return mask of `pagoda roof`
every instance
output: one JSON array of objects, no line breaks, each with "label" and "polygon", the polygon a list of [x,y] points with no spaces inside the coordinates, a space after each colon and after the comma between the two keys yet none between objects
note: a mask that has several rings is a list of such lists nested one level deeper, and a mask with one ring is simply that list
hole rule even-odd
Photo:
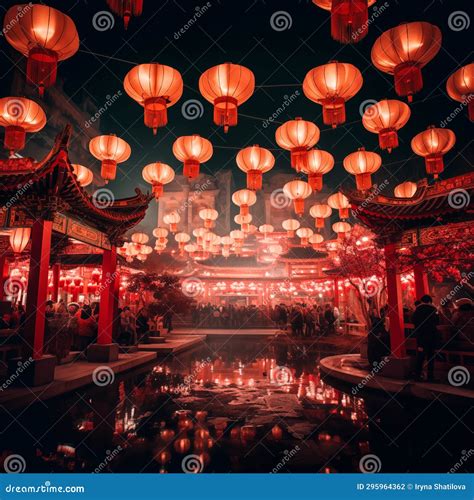
[{"label": "pagoda roof", "polygon": [[208,267],[231,268],[253,268],[258,269],[271,267],[272,264],[263,264],[257,260],[256,256],[246,256],[230,255],[229,257],[225,257],[221,255],[218,255],[195,263],[200,267]]},{"label": "pagoda roof", "polygon": [[[55,212],[70,216],[106,234],[112,242],[120,242],[124,234],[143,219],[153,196],[135,189],[135,195],[127,198],[115,199],[111,191],[102,189],[97,193],[98,199],[91,195],[79,184],[68,156],[68,147],[71,136],[71,127],[67,126],[57,137],[53,148],[43,160],[37,162],[28,158],[11,158],[7,160],[0,160],[0,204],[25,212],[26,219],[42,218],[53,220]],[[104,203],[100,202],[100,194],[105,195]]]},{"label": "pagoda roof", "polygon": [[320,251],[314,249],[310,246],[293,246],[284,254],[280,255],[279,260],[284,261],[297,261],[319,259],[325,259],[328,255],[326,252]]},{"label": "pagoda roof", "polygon": [[474,172],[444,180],[439,180],[430,185],[425,178],[419,182],[417,191],[412,198],[398,198],[385,196],[382,188],[375,186],[368,192],[342,190],[350,202],[353,216],[378,235],[387,235],[391,233],[400,233],[407,229],[429,227],[436,225],[472,219],[474,211]]}]

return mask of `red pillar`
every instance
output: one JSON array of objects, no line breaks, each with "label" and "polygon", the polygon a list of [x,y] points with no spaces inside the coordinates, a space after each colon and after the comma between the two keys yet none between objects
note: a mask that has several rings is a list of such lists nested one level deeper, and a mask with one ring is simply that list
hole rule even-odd
[{"label": "red pillar", "polygon": [[337,307],[339,310],[339,281],[336,277],[334,280],[334,307]]},{"label": "red pillar", "polygon": [[59,290],[60,268],[60,264],[54,264],[52,268],[52,277],[53,287],[52,298],[53,302],[58,302],[59,298]]},{"label": "red pillar", "polygon": [[37,219],[32,226],[31,235],[31,251],[26,306],[25,337],[28,353],[35,359],[40,359],[43,354],[43,349],[45,326],[45,311],[48,289],[48,273],[51,247],[52,225],[52,221]]},{"label": "red pillar", "polygon": [[106,345],[112,343],[113,323],[117,273],[116,269],[117,259],[116,247],[112,246],[111,250],[104,250],[102,268],[102,277],[100,299],[100,304],[98,328],[98,344]]},{"label": "red pillar", "polygon": [[414,267],[415,294],[415,299],[418,300],[424,295],[429,294],[429,290],[428,277],[426,272],[422,263],[417,263]]},{"label": "red pillar", "polygon": [[0,300],[4,300],[6,296],[5,289],[4,290],[5,283],[8,278],[9,274],[9,265],[7,256],[5,253],[0,256]]},{"label": "red pillar", "polygon": [[384,249],[385,257],[387,285],[387,294],[389,310],[388,311],[390,326],[390,339],[392,355],[397,358],[405,357],[406,353],[405,342],[401,283],[399,274],[397,272],[397,268],[396,245],[392,243],[386,245]]}]

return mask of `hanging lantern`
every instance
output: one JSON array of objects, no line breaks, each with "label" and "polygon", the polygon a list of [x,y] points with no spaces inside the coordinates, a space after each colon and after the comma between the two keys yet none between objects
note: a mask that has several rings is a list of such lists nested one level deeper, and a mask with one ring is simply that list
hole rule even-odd
[{"label": "hanging lantern", "polygon": [[164,223],[169,225],[170,227],[170,232],[174,234],[175,233],[177,232],[178,226],[179,221],[180,222],[181,218],[178,212],[177,211],[173,211],[169,213],[164,215],[163,220]]},{"label": "hanging lantern", "polygon": [[314,68],[307,73],[303,83],[303,92],[307,98],[323,106],[323,123],[334,128],[338,125],[346,121],[345,103],[359,91],[363,83],[363,78],[361,72],[352,64],[334,61],[324,65]]},{"label": "hanging lantern", "polygon": [[417,190],[417,185],[415,182],[407,181],[397,185],[394,189],[394,194],[396,198],[412,198],[415,194]]},{"label": "hanging lantern", "polygon": [[207,229],[212,228],[214,224],[214,221],[216,221],[219,215],[217,210],[208,208],[204,208],[206,209],[201,209],[199,212],[199,216],[204,222],[204,227]]},{"label": "hanging lantern", "polygon": [[323,9],[331,12],[331,35],[333,39],[341,43],[356,43],[363,39],[368,33],[368,7],[374,4],[377,0],[312,0],[316,5]]},{"label": "hanging lantern", "polygon": [[131,235],[131,239],[133,243],[141,245],[146,244],[149,240],[149,238],[147,234],[146,233],[138,232],[136,233],[134,233]]},{"label": "hanging lantern", "polygon": [[456,137],[453,131],[445,128],[438,128],[431,126],[426,130],[418,134],[412,139],[411,144],[412,149],[416,154],[425,158],[426,173],[433,175],[435,180],[444,169],[444,164],[443,157],[448,151],[452,149],[456,141]]},{"label": "hanging lantern", "polygon": [[74,174],[76,175],[77,181],[83,188],[91,184],[94,176],[92,171],[88,168],[84,166],[77,164],[72,164]]},{"label": "hanging lantern", "polygon": [[381,157],[376,153],[366,151],[363,147],[358,149],[358,151],[351,153],[344,158],[343,163],[345,170],[356,177],[356,181],[357,189],[363,191],[370,189],[372,185],[371,175],[377,171],[378,171],[382,163]]},{"label": "hanging lantern", "polygon": [[127,161],[131,154],[131,149],[128,143],[122,139],[114,135],[101,135],[90,140],[89,145],[90,153],[96,158],[102,162],[101,167],[101,176],[105,181],[107,183],[116,178],[116,174],[117,164]]},{"label": "hanging lantern", "polygon": [[319,229],[324,228],[325,224],[325,219],[331,216],[332,210],[330,206],[326,204],[316,204],[311,207],[309,212],[311,217],[315,218],[315,227]]},{"label": "hanging lantern", "polygon": [[169,233],[167,229],[165,228],[158,227],[152,230],[154,231],[152,232],[153,236],[157,239],[157,243],[161,244],[164,243]]},{"label": "hanging lantern", "polygon": [[232,196],[232,200],[234,204],[240,207],[240,215],[247,215],[249,212],[249,207],[255,204],[257,199],[255,192],[251,191],[247,189],[242,189],[235,192]]},{"label": "hanging lantern", "polygon": [[474,62],[460,68],[450,76],[447,82],[446,87],[448,95],[454,100],[462,103],[468,106],[468,113],[470,121],[474,121]]},{"label": "hanging lantern", "polygon": [[316,234],[311,235],[308,241],[309,241],[309,244],[311,244],[314,250],[318,250],[320,246],[320,244],[324,241],[324,237],[320,234],[318,233],[314,233]]},{"label": "hanging lantern", "polygon": [[274,232],[274,228],[272,225],[268,224],[263,224],[258,228],[259,232],[263,234],[265,240],[267,240],[268,235]]},{"label": "hanging lantern", "polygon": [[299,173],[306,163],[308,149],[316,145],[320,137],[320,130],[314,123],[304,120],[300,116],[293,120],[287,121],[276,130],[275,137],[277,144],[283,149],[290,151],[291,166]]},{"label": "hanging lantern", "polygon": [[209,160],[213,154],[213,148],[210,141],[197,135],[179,137],[173,144],[173,155],[179,160],[183,162],[183,175],[191,179],[198,177],[200,170],[200,164]]},{"label": "hanging lantern", "polygon": [[234,239],[230,236],[225,236],[221,238],[221,243],[223,246],[223,250],[229,251],[231,247],[234,243]]},{"label": "hanging lantern", "polygon": [[366,108],[362,120],[363,126],[370,132],[378,134],[379,138],[379,145],[381,149],[386,149],[390,153],[392,149],[398,147],[398,137],[397,130],[401,129],[406,124],[410,117],[411,113],[409,106],[404,102],[397,100],[392,100],[384,99]]},{"label": "hanging lantern", "polygon": [[252,222],[252,216],[251,214],[243,215],[237,214],[234,218],[234,220],[237,224],[241,226],[241,230],[245,233],[249,233],[250,224],[251,220]]},{"label": "hanging lantern", "polygon": [[159,162],[155,162],[147,165],[143,168],[142,175],[144,180],[152,185],[152,191],[157,202],[163,194],[163,186],[173,181],[175,177],[175,173],[173,169],[168,165],[164,163]]},{"label": "hanging lantern", "polygon": [[338,192],[328,197],[327,204],[333,209],[339,209],[339,217],[342,219],[347,219],[349,216],[349,212],[350,204],[348,199],[342,192]]},{"label": "hanging lantern", "polygon": [[186,244],[187,243],[189,242],[191,238],[188,234],[184,232],[180,232],[175,235],[175,240],[178,244],[180,250],[183,251]]},{"label": "hanging lantern", "polygon": [[183,81],[180,73],[172,67],[156,63],[150,63],[137,65],[129,71],[124,80],[124,89],[129,96],[144,108],[144,120],[145,126],[153,129],[155,135],[158,127],[163,127],[168,123],[167,112],[167,108],[173,105],[181,98],[183,91]]},{"label": "hanging lantern", "polygon": [[323,186],[323,175],[331,171],[334,165],[334,157],[326,151],[313,149],[307,152],[307,160],[306,165],[302,167],[301,171],[308,175],[308,182],[314,192],[321,191]]},{"label": "hanging lantern", "polygon": [[304,213],[304,200],[309,197],[312,193],[311,187],[308,183],[301,180],[294,180],[285,184],[283,188],[284,194],[294,202],[294,208],[295,212],[298,216],[302,216]]},{"label": "hanging lantern", "polygon": [[31,233],[31,228],[16,228],[10,232],[9,242],[12,249],[15,254],[21,254],[26,247],[29,241]]},{"label": "hanging lantern", "polygon": [[195,253],[198,249],[197,245],[190,243],[192,244],[185,244],[184,249],[185,252],[191,257],[193,257]]},{"label": "hanging lantern", "polygon": [[199,80],[199,89],[204,98],[214,105],[214,123],[218,126],[223,126],[226,134],[229,127],[237,125],[238,115],[238,106],[245,102],[252,96],[255,86],[255,77],[251,70],[243,66],[230,63],[225,63],[213,67],[205,71],[201,76]]},{"label": "hanging lantern", "polygon": [[299,228],[296,232],[297,235],[300,239],[300,244],[303,246],[307,246],[309,242],[309,238],[314,234],[313,230],[309,228],[303,227],[304,228]]},{"label": "hanging lantern", "polygon": [[238,248],[242,246],[244,241],[245,235],[241,230],[234,230],[232,231],[231,231],[229,236],[231,237],[234,242],[235,247]]},{"label": "hanging lantern", "polygon": [[0,99],[0,126],[5,127],[4,148],[12,153],[22,150],[25,146],[26,133],[32,133],[40,131],[46,124],[46,116],[41,106],[32,100],[20,97],[5,97]]},{"label": "hanging lantern", "polygon": [[376,41],[372,48],[371,55],[372,62],[380,71],[394,75],[396,93],[400,96],[406,96],[411,103],[413,94],[419,92],[423,86],[422,74],[421,69],[436,56],[441,47],[442,35],[438,27],[426,22],[412,22],[399,25],[383,33]]},{"label": "hanging lantern", "polygon": [[107,0],[107,4],[112,12],[122,17],[124,21],[124,27],[126,31],[128,28],[129,22],[132,16],[137,17],[141,15],[143,10],[143,0]]},{"label": "hanging lantern", "polygon": [[344,239],[346,235],[346,234],[350,232],[352,228],[350,224],[346,222],[337,222],[332,225],[332,227],[333,231],[338,234],[338,239]]},{"label": "hanging lantern", "polygon": [[267,172],[272,169],[275,163],[275,159],[273,155],[269,150],[256,145],[240,150],[236,158],[237,166],[243,171],[247,173],[247,188],[251,190],[262,190],[262,174]]},{"label": "hanging lantern", "polygon": [[27,79],[28,83],[38,86],[40,95],[43,96],[45,88],[49,88],[56,82],[58,61],[66,60],[75,54],[79,48],[79,37],[74,23],[69,16],[53,8],[44,5],[31,3],[27,5],[16,5],[10,8],[5,15],[3,31],[7,40],[13,48],[27,57]]},{"label": "hanging lantern", "polygon": [[197,240],[197,244],[200,246],[202,246],[203,242],[203,235],[207,233],[207,229],[206,229],[202,227],[201,228],[197,228],[193,230],[193,234],[196,238]]},{"label": "hanging lantern", "polygon": [[300,223],[298,220],[294,219],[287,219],[282,222],[282,226],[283,228],[287,233],[287,237],[292,239],[295,235],[295,231],[299,228],[300,228]]}]

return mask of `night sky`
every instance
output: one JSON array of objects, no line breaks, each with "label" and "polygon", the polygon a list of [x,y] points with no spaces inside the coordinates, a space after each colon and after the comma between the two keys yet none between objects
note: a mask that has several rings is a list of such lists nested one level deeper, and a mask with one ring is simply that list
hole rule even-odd
[{"label": "night sky", "polygon": [[[119,166],[117,179],[109,186],[119,198],[132,194],[135,186],[150,189],[141,177],[142,166],[154,161],[164,161],[181,173],[180,164],[171,153],[172,144],[178,136],[197,133],[211,140],[214,146],[214,156],[201,170],[212,173],[224,168],[233,170],[236,189],[244,187],[245,176],[235,165],[235,156],[239,148],[256,144],[272,149],[276,157],[276,170],[290,173],[289,152],[278,150],[273,136],[279,124],[298,116],[315,122],[321,128],[321,138],[317,146],[331,152],[336,160],[336,166],[325,178],[325,183],[335,190],[340,183],[353,187],[354,179],[341,167],[344,156],[361,146],[379,152],[377,136],[363,129],[359,108],[368,99],[396,98],[392,77],[379,71],[371,64],[370,51],[375,40],[383,31],[403,22],[424,20],[437,25],[442,30],[443,42],[441,52],[423,69],[424,89],[414,96],[411,119],[399,134],[400,146],[390,154],[383,152],[383,166],[374,177],[375,182],[394,176],[391,187],[404,180],[417,180],[425,175],[424,160],[414,155],[410,147],[411,138],[431,124],[439,125],[459,104],[447,97],[445,86],[448,76],[458,68],[472,61],[473,26],[449,26],[450,15],[460,10],[465,24],[470,24],[468,13],[472,3],[465,0],[400,0],[378,1],[376,5],[385,7],[369,29],[369,34],[362,42],[354,45],[342,45],[332,40],[330,34],[329,14],[308,0],[210,1],[206,10],[184,34],[175,35],[206,2],[144,0],[144,14],[131,20],[128,31],[124,31],[122,19],[115,17],[115,26],[101,32],[93,27],[94,14],[108,10],[105,0],[76,1],[62,0],[47,3],[65,12],[75,21],[81,41],[79,53],[59,65],[59,75],[64,81],[64,91],[78,104],[88,95],[98,107],[103,106],[109,96],[121,91],[122,95],[101,117],[101,132],[116,134],[130,143],[132,150],[131,160]],[[153,61],[169,65],[180,71],[186,86],[181,100],[168,111],[169,124],[155,136],[143,123],[143,109],[123,92],[123,78],[133,65]],[[347,123],[334,130],[322,124],[321,107],[304,96],[300,86],[307,71],[332,59],[352,63],[361,70],[364,80],[363,89],[346,105]],[[198,89],[198,77],[210,67],[223,62],[239,63],[251,69],[255,75],[257,87],[253,96],[239,108],[239,123],[226,134],[212,123],[212,105],[201,96]],[[445,158],[445,171],[440,177],[448,177],[468,171],[473,159],[472,128],[465,110],[449,124],[457,137],[455,148]],[[0,41],[1,95],[8,96],[12,78],[13,51],[2,36]],[[202,116],[192,120],[183,117],[182,104],[191,99],[200,101],[204,109]],[[264,122],[295,90],[300,93],[274,123],[265,127]],[[284,11],[288,28],[278,31],[272,28],[270,18],[277,11]],[[0,11],[17,2],[3,1]],[[90,166],[97,169],[99,162],[91,157]]]}]

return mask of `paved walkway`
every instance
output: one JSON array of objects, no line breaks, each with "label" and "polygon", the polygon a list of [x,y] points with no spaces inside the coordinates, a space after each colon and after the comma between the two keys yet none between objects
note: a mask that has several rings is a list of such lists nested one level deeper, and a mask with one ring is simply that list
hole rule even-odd
[{"label": "paved walkway", "polygon": [[232,328],[199,328],[190,327],[186,328],[180,328],[173,330],[170,335],[171,337],[179,335],[195,335],[218,336],[265,336],[276,335],[283,332],[275,328],[250,328],[246,329]]},{"label": "paved walkway", "polygon": [[371,372],[363,365],[365,364],[359,354],[344,354],[323,358],[320,362],[320,369],[323,375],[329,376],[342,382],[351,385],[357,393],[367,388],[387,393],[394,393],[426,399],[433,399],[441,396],[456,399],[463,398],[474,399],[474,391],[464,387],[455,387],[446,383],[438,383],[418,382],[402,379],[388,378]]},{"label": "paved walkway", "polygon": [[164,336],[166,342],[160,343],[139,344],[138,347],[139,351],[143,351],[156,352],[158,355],[175,354],[191,348],[201,344],[206,340],[206,335],[190,334],[181,334],[172,332],[172,333]]}]

